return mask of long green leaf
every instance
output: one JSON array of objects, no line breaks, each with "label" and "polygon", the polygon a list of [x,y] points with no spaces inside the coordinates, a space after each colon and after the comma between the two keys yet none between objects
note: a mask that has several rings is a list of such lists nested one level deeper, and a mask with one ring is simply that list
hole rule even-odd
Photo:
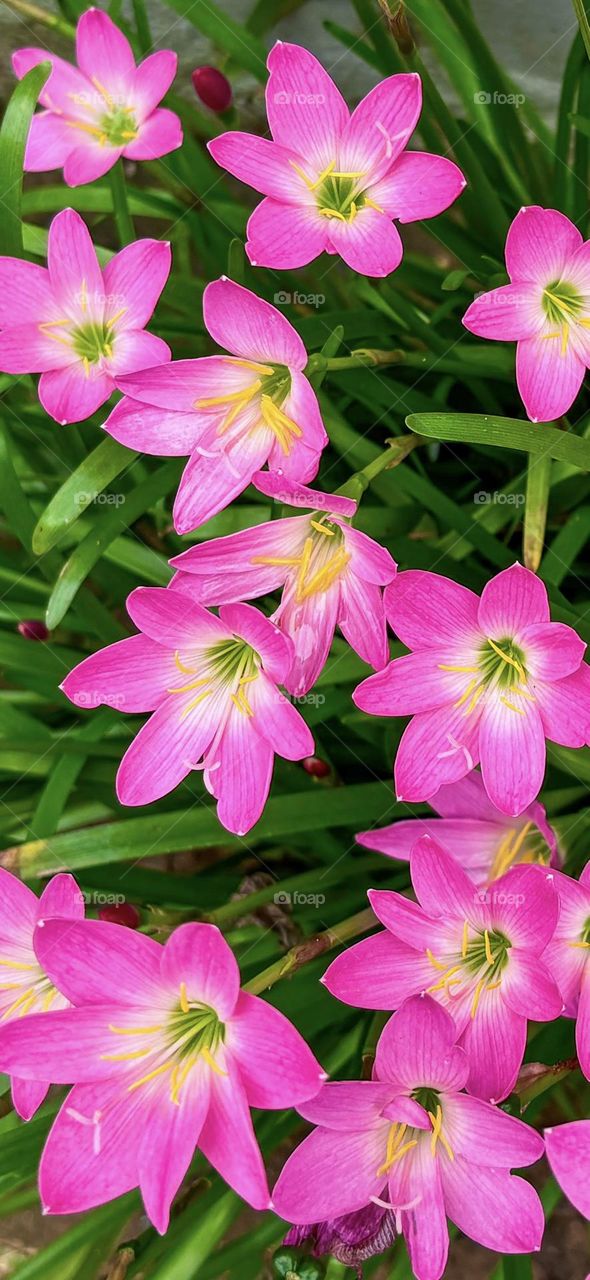
[{"label": "long green leaf", "polygon": [[23,239],[21,215],[22,187],[25,148],[31,120],[40,93],[51,71],[51,64],[48,60],[33,67],[17,84],[8,103],[0,131],[0,182],[2,206],[2,251],[5,255],[23,256]]},{"label": "long green leaf", "polygon": [[137,454],[126,448],[109,436],[97,446],[63,484],[51,500],[38,522],[33,534],[32,545],[36,554],[41,554],[54,546],[71,527],[83,512],[112,481],[133,463]]},{"label": "long green leaf", "polygon": [[590,441],[548,425],[531,423],[520,420],[489,415],[444,413],[410,414],[406,419],[406,425],[414,432],[434,439],[482,445],[533,453],[567,462],[583,471],[590,471]]}]

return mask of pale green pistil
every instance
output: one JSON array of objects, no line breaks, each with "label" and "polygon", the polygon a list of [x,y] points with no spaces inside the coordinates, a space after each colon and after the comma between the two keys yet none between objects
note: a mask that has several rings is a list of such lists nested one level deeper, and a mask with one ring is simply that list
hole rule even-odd
[{"label": "pale green pistil", "polygon": [[547,318],[552,323],[558,325],[567,324],[579,317],[584,307],[584,299],[577,289],[566,281],[558,280],[546,287],[543,292],[542,299],[543,308]]},{"label": "pale green pistil", "polygon": [[137,138],[138,132],[134,115],[132,109],[125,107],[114,107],[102,116],[99,127],[102,138],[111,145],[115,147],[124,147]]}]

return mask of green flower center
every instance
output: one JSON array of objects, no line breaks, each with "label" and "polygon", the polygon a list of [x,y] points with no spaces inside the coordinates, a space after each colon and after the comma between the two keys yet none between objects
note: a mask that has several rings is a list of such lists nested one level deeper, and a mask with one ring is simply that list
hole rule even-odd
[{"label": "green flower center", "polygon": [[181,1002],[177,1011],[171,1015],[168,1025],[171,1038],[171,1045],[175,1046],[177,1059],[194,1058],[204,1054],[206,1058],[214,1056],[220,1044],[224,1041],[225,1027],[212,1007],[201,1003],[188,1001],[183,990]]},{"label": "green flower center", "polygon": [[254,649],[246,642],[233,636],[230,640],[220,642],[210,647],[207,651],[207,656],[213,669],[212,674],[215,679],[224,684],[228,684],[236,682],[244,683],[257,677],[261,663],[261,659]]},{"label": "green flower center", "polygon": [[576,287],[565,281],[557,280],[546,287],[543,292],[542,303],[548,321],[554,324],[568,324],[580,314],[584,307],[584,300]]},{"label": "green flower center", "polygon": [[138,133],[135,117],[131,108],[115,106],[101,117],[99,126],[102,138],[114,147],[124,147],[136,138]]},{"label": "green flower center", "polygon": [[440,1103],[440,1096],[438,1091],[434,1089],[426,1087],[418,1087],[412,1092],[411,1097],[421,1105],[426,1112],[435,1114]]},{"label": "green flower center", "polygon": [[81,360],[91,365],[96,364],[104,357],[109,358],[113,356],[113,342],[115,331],[112,325],[90,321],[72,330],[72,343],[74,350]]},{"label": "green flower center", "polygon": [[488,638],[480,650],[479,667],[484,685],[488,685],[492,683],[502,689],[509,689],[520,683],[526,683],[527,677],[525,663],[525,656],[521,648],[510,638],[506,637],[497,641]]},{"label": "green flower center", "polygon": [[464,966],[468,973],[477,974],[486,966],[485,979],[487,985],[499,980],[501,974],[508,962],[508,952],[511,946],[509,939],[499,931],[491,930],[477,935],[468,943],[462,956]]}]

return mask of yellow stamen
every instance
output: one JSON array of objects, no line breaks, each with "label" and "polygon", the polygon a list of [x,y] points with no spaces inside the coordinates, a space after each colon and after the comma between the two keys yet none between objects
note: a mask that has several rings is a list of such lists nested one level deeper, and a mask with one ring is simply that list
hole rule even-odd
[{"label": "yellow stamen", "polygon": [[427,988],[428,992],[432,993],[445,988],[448,981],[452,979],[455,974],[461,971],[462,967],[461,965],[457,965],[450,968],[446,971],[438,982]]},{"label": "yellow stamen", "polygon": [[122,1061],[132,1060],[143,1057],[150,1053],[153,1050],[146,1048],[119,1054],[101,1054],[100,1056],[101,1060],[117,1062]]},{"label": "yellow stamen", "polygon": [[489,932],[486,928],[484,931],[484,936],[485,952],[487,961],[490,966],[494,965],[495,958],[491,948],[490,938],[489,936]]},{"label": "yellow stamen", "polygon": [[523,716],[527,715],[526,714],[525,710],[516,706],[504,697],[500,695],[500,701],[509,709],[514,712]]},{"label": "yellow stamen", "polygon": [[250,564],[264,564],[274,566],[291,566],[300,564],[300,557],[273,557],[260,556],[251,558]]},{"label": "yellow stamen", "polygon": [[256,380],[250,387],[215,397],[201,398],[194,401],[194,407],[198,409],[203,409],[220,405],[244,401],[250,398],[261,386],[260,380]]},{"label": "yellow stamen", "polygon": [[89,378],[90,374],[90,365],[89,361],[87,357],[83,357],[82,360],[83,365],[86,378]]},{"label": "yellow stamen", "polygon": [[431,1153],[434,1157],[436,1150],[437,1142],[441,1142],[450,1159],[454,1161],[454,1153],[448,1141],[442,1131],[442,1123],[443,1119],[442,1108],[438,1103],[436,1115],[429,1111],[428,1114],[432,1124],[433,1128],[431,1136]]},{"label": "yellow stamen", "polygon": [[170,1098],[175,1105],[180,1105],[179,1096],[180,1090],[195,1063],[194,1057],[190,1057],[180,1070],[177,1065],[172,1070]]},{"label": "yellow stamen", "polygon": [[342,212],[328,208],[320,208],[316,211],[321,215],[330,218],[336,219],[345,222],[348,220]]},{"label": "yellow stamen", "polygon": [[184,665],[181,660],[178,651],[175,651],[174,658],[175,663],[180,671],[184,674],[194,674],[194,669],[191,668]]},{"label": "yellow stamen", "polygon": [[461,953],[463,958],[465,958],[467,954],[468,946],[468,938],[469,924],[468,920],[465,920],[463,925],[462,938],[462,942]]},{"label": "yellow stamen", "polygon": [[115,105],[112,97],[109,92],[95,76],[90,79],[92,83],[104,99],[108,106],[112,109]]},{"label": "yellow stamen", "polygon": [[181,1009],[183,1013],[188,1013],[190,1010],[190,1006],[188,1001],[186,984],[182,981],[180,984],[180,1001]]},{"label": "yellow stamen", "polygon": [[220,1076],[227,1076],[228,1073],[220,1067],[212,1056],[208,1048],[204,1046],[201,1050],[201,1055],[210,1068],[214,1071],[214,1073]]},{"label": "yellow stamen", "polygon": [[384,213],[384,209],[371,199],[365,195],[364,198],[364,206],[367,207],[372,208],[381,213]]},{"label": "yellow stamen", "polygon": [[84,278],[82,281],[80,293],[80,301],[82,310],[86,312],[87,306],[87,288],[86,281]]},{"label": "yellow stamen", "polygon": [[297,594],[298,602],[315,593],[327,590],[346,567],[351,557],[342,546],[326,565],[321,569],[307,582],[298,587]]},{"label": "yellow stamen", "polygon": [[442,971],[447,971],[447,965],[437,960],[432,951],[428,948],[426,948],[426,954],[429,960],[437,970]]},{"label": "yellow stamen", "polygon": [[54,988],[49,991],[44,1000],[42,1006],[42,1011],[46,1012],[50,1009],[52,1005],[58,994],[57,990]]},{"label": "yellow stamen", "polygon": [[477,703],[485,691],[485,686],[482,684],[476,689],[470,702],[465,712],[466,717],[470,715],[474,709]]},{"label": "yellow stamen", "polygon": [[328,176],[332,175],[334,170],[336,161],[332,160],[329,165],[325,168],[315,180],[311,180],[297,163],[291,160],[290,163],[291,165],[301,178],[310,191],[316,190]]},{"label": "yellow stamen", "polygon": [[243,691],[239,689],[237,694],[230,694],[230,698],[234,704],[241,713],[251,717],[255,714],[248,702]]},{"label": "yellow stamen", "polygon": [[311,537],[307,537],[305,541],[302,554],[299,563],[299,570],[296,583],[296,598],[299,598],[300,593],[303,589],[306,575],[309,565],[313,549],[313,541]]},{"label": "yellow stamen", "polygon": [[172,1063],[165,1063],[160,1066],[131,1084],[127,1087],[129,1092],[133,1091],[148,1082],[171,1069]]},{"label": "yellow stamen", "polygon": [[521,679],[526,682],[526,674],[523,669],[521,664],[515,659],[511,655],[507,655],[493,640],[488,638],[488,643],[497,654],[503,661],[512,666],[517,670]]},{"label": "yellow stamen", "polygon": [[110,326],[114,325],[126,312],[129,308],[123,307],[112,317],[110,318],[109,323]]},{"label": "yellow stamen", "polygon": [[528,820],[522,828],[511,850],[511,861],[515,861],[518,854],[523,844],[530,829],[533,825],[532,820]]},{"label": "yellow stamen", "polygon": [[2,1014],[2,1021],[8,1018],[19,1009],[21,1010],[20,1016],[24,1015],[28,1010],[30,1006],[35,1000],[35,992],[28,989],[14,1001]]},{"label": "yellow stamen", "polygon": [[181,720],[185,718],[190,712],[197,705],[206,698],[212,696],[213,690],[205,690],[189,702],[185,708],[183,708],[181,715]]},{"label": "yellow stamen", "polygon": [[109,1024],[108,1029],[115,1034],[128,1035],[134,1035],[149,1034],[161,1031],[163,1028],[163,1024],[158,1024],[150,1026],[138,1027],[131,1027],[127,1028]]},{"label": "yellow stamen", "polygon": [[203,685],[210,683],[211,677],[200,677],[193,681],[190,681],[181,686],[167,688],[167,692],[172,694],[185,692]]},{"label": "yellow stamen", "polygon": [[478,683],[477,679],[473,679],[468,683],[467,687],[459,698],[455,703],[453,707],[458,708],[465,703],[472,693],[474,688],[476,687]]},{"label": "yellow stamen", "polygon": [[246,368],[262,376],[269,376],[274,373],[274,369],[270,366],[245,359],[234,357],[219,357],[228,364]]},{"label": "yellow stamen", "polygon": [[452,672],[463,673],[472,673],[477,674],[479,669],[477,667],[461,666],[442,664],[437,664],[439,669]]},{"label": "yellow stamen", "polygon": [[37,969],[37,965],[33,963],[29,963],[19,962],[7,959],[0,959],[0,966],[4,966],[12,969],[23,970],[32,970]]},{"label": "yellow stamen", "polygon": [[333,537],[335,536],[335,531],[327,528],[326,526],[319,522],[311,518],[310,522],[311,526],[318,532],[326,536]]},{"label": "yellow stamen", "polygon": [[486,980],[485,977],[478,981],[475,990],[471,1010],[471,1019],[475,1018],[480,999],[484,988],[486,984]]}]

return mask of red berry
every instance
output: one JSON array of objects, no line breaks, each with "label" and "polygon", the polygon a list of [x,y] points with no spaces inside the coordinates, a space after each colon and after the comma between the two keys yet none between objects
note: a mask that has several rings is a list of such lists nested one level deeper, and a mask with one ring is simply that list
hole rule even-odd
[{"label": "red berry", "polygon": [[206,65],[195,69],[192,73],[192,81],[197,95],[206,107],[217,113],[223,113],[230,107],[232,100],[232,88],[226,77],[215,67]]},{"label": "red berry", "polygon": [[24,620],[18,623],[17,628],[18,632],[26,639],[38,641],[46,641],[49,636],[49,632],[46,626],[41,620],[32,619],[30,620]]},{"label": "red berry", "polygon": [[136,907],[130,903],[125,902],[121,903],[115,903],[103,906],[98,911],[99,920],[118,924],[134,929],[138,927],[140,922],[140,915]]},{"label": "red berry", "polygon": [[320,778],[324,778],[330,775],[332,771],[328,762],[316,756],[310,756],[302,760],[302,766],[306,773],[313,777]]}]

